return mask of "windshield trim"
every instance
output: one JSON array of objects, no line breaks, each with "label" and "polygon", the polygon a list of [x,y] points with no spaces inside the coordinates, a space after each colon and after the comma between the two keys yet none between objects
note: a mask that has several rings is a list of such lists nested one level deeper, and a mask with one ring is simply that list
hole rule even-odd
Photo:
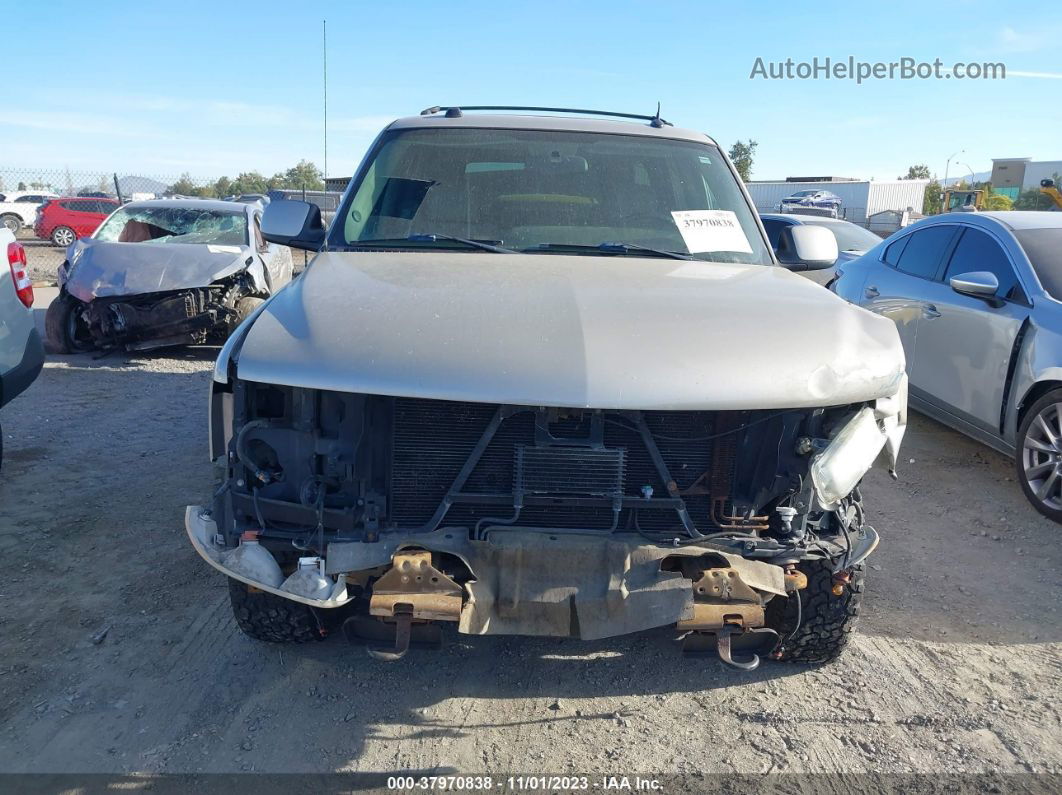
[{"label": "windshield trim", "polygon": [[[404,127],[392,122],[379,133],[364,155],[342,195],[337,210],[327,231],[321,251],[340,251],[349,250],[349,245],[343,236],[344,220],[373,162],[383,147],[392,139],[412,130],[425,129],[424,127]],[[719,155],[735,182],[753,223],[758,231],[769,262],[758,267],[781,267],[774,250],[770,243],[758,211],[743,181],[723,148],[711,138],[706,141],[693,141],[683,138],[675,138],[670,140],[703,146]],[[642,136],[622,131],[564,130],[568,133],[640,139]],[[504,131],[523,130],[548,133],[556,130],[531,127],[508,127],[489,124],[461,128]],[[367,249],[355,248],[362,251]]]}]

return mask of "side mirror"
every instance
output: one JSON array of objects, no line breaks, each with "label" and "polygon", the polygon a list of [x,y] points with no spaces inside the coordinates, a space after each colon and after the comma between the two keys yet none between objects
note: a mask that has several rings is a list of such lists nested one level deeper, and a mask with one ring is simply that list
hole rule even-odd
[{"label": "side mirror", "polygon": [[989,272],[969,272],[954,276],[949,281],[951,288],[957,293],[983,299],[996,297],[999,288],[999,284],[996,276]]},{"label": "side mirror", "polygon": [[308,251],[318,251],[324,242],[326,230],[322,222],[320,208],[313,204],[297,200],[279,200],[270,202],[263,212],[261,224],[262,235],[266,241]]},{"label": "side mirror", "polygon": [[839,252],[836,239],[832,232],[822,226],[811,224],[786,225],[780,232],[779,243],[776,253],[780,262],[788,269],[795,272],[824,269],[833,266],[838,258]]}]

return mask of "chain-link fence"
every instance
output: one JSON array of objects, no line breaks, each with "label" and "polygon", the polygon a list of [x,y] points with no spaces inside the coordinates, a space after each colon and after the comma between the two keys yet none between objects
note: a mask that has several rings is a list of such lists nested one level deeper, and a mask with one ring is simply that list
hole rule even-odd
[{"label": "chain-link fence", "polygon": [[100,172],[4,168],[0,165],[0,222],[13,231],[26,250],[28,269],[35,282],[54,282],[68,246],[79,237],[92,234],[109,213],[124,202],[170,197],[223,198],[281,193],[291,196],[306,191],[319,192],[325,187],[321,175],[314,164],[304,161],[291,169],[267,178],[256,172],[245,172],[236,177],[198,178],[188,175],[147,175],[116,171]]},{"label": "chain-link fence", "polygon": [[177,195],[182,191],[198,191],[212,196],[216,181],[180,176],[130,174],[123,172],[92,172],[65,170],[0,168],[0,221],[11,230],[26,249],[28,269],[35,282],[55,282],[57,269],[64,259],[66,249],[77,237],[91,234],[108,214],[121,202]]}]

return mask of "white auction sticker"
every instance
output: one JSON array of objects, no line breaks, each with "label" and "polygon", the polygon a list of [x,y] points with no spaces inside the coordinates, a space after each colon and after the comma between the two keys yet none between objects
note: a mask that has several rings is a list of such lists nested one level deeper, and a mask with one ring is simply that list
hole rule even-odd
[{"label": "white auction sticker", "polygon": [[673,211],[671,214],[690,253],[726,251],[752,253],[752,248],[734,212],[725,210],[691,210],[689,211]]}]

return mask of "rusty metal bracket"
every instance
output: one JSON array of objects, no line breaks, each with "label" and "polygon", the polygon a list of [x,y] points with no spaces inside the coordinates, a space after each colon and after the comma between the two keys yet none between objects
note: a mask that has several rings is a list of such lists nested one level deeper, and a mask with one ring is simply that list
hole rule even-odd
[{"label": "rusty metal bracket", "polygon": [[734,601],[762,605],[762,599],[759,593],[744,582],[740,575],[734,568],[724,567],[705,569],[700,577],[692,583],[694,599],[699,601],[720,600],[726,602]]},{"label": "rusty metal bracket", "polygon": [[751,604],[720,604],[695,602],[693,606],[693,617],[677,621],[676,628],[681,631],[714,631],[728,625],[735,625],[742,628],[761,627],[765,621],[765,611],[763,606]]},{"label": "rusty metal bracket", "polygon": [[462,588],[450,577],[432,565],[431,552],[422,550],[396,552],[391,568],[374,583],[369,608],[370,615],[386,618],[396,618],[405,613],[406,606],[411,619],[455,621],[459,620],[462,604]]}]

